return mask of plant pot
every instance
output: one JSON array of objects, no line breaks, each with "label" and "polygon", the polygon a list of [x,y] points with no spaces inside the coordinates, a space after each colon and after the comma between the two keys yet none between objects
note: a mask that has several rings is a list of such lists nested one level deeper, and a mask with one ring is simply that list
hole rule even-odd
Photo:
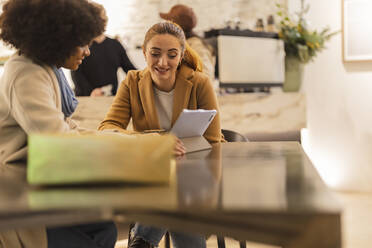
[{"label": "plant pot", "polygon": [[285,56],[285,78],[283,86],[283,91],[286,92],[298,92],[301,86],[303,80],[304,64],[297,57],[293,56]]}]

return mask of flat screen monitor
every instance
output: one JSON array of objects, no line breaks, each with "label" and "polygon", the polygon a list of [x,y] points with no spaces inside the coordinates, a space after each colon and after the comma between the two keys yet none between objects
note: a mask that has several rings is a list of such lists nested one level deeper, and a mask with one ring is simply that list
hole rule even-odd
[{"label": "flat screen monitor", "polygon": [[273,38],[247,37],[221,35],[217,37],[218,47],[218,65],[220,86],[225,87],[242,87],[249,86],[253,87],[278,86],[282,86],[284,80],[285,66],[284,62],[285,54],[283,41]]}]

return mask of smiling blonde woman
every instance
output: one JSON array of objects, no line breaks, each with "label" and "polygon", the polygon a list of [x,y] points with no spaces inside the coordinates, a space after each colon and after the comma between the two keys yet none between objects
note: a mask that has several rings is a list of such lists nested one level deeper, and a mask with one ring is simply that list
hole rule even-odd
[{"label": "smiling blonde woman", "polygon": [[[105,118],[99,126],[99,130],[110,129],[118,130],[125,133],[133,133],[126,130],[126,129],[131,118],[133,122],[134,133],[139,133],[148,130],[157,130],[162,129],[167,131],[171,129],[183,109],[214,109],[218,110],[217,98],[210,83],[209,78],[202,72],[202,65],[198,56],[186,43],[184,32],[177,24],[167,21],[153,25],[146,33],[143,45],[143,52],[147,65],[145,69],[141,71],[130,71],[121,85],[115,98]],[[221,134],[219,113],[217,114],[203,136],[211,143],[224,141]],[[178,142],[175,149],[175,155],[181,155],[186,152],[181,142]]]},{"label": "smiling blonde woman", "polygon": [[[100,126],[99,130],[112,129],[127,133],[126,128],[131,118],[133,122],[134,133],[157,129],[170,130],[183,109],[218,109],[217,100],[208,76],[201,72],[202,68],[200,60],[196,54],[186,43],[184,32],[177,24],[168,21],[153,25],[146,34],[143,45],[143,53],[148,67],[141,71],[130,71],[121,85],[110,109]],[[129,244],[128,248],[156,247],[166,230],[162,228],[147,226],[137,223],[133,229],[134,237]],[[200,248],[206,247],[205,237],[170,231],[172,240],[177,248],[189,247]],[[219,113],[217,114],[203,136],[211,143],[222,142],[225,140],[221,134]],[[182,143],[178,141],[175,148],[175,155],[181,155],[186,152]]]}]

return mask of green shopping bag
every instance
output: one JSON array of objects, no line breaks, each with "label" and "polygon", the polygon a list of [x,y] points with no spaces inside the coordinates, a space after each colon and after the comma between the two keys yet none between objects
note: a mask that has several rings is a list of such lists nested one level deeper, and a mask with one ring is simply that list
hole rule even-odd
[{"label": "green shopping bag", "polygon": [[111,134],[91,135],[67,134],[34,134],[29,136],[28,143],[28,158],[27,179],[30,184],[43,185],[53,185],[70,184],[91,183],[114,182],[149,183],[168,183],[170,178],[170,170],[171,160],[173,156],[174,143],[174,139],[171,135],[155,136],[131,136],[125,137]]}]

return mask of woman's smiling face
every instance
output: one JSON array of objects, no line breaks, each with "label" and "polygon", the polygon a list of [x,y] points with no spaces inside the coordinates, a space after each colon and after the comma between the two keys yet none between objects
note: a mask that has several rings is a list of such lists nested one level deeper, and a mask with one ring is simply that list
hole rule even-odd
[{"label": "woman's smiling face", "polygon": [[168,34],[158,34],[151,38],[144,49],[144,55],[153,80],[155,84],[160,90],[169,91],[173,89],[175,81],[177,69],[183,56],[183,52],[179,40],[175,36]]},{"label": "woman's smiling face", "polygon": [[77,70],[80,64],[81,64],[85,57],[89,56],[90,54],[89,44],[84,46],[80,46],[76,48],[74,54],[69,57],[62,66],[63,67],[67,69],[73,70]]}]

